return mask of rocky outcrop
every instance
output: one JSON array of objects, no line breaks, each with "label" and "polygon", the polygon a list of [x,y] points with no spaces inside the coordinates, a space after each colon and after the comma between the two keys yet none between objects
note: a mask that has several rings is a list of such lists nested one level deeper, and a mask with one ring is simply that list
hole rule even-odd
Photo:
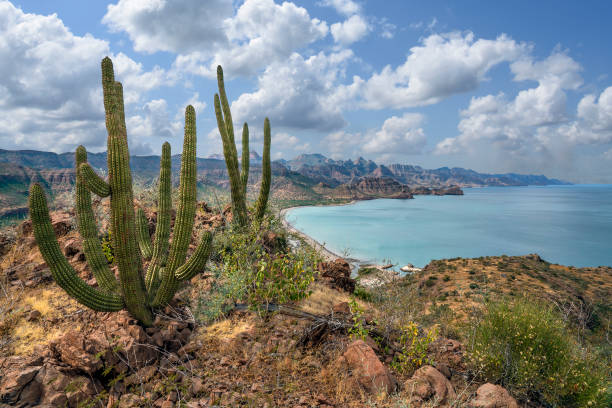
[{"label": "rocky outcrop", "polygon": [[394,393],[398,388],[398,384],[396,379],[382,363],[377,356],[372,348],[362,340],[356,340],[347,347],[347,349],[340,359],[339,364],[346,363],[360,385],[368,392],[372,394],[376,394],[384,391],[388,394]]},{"label": "rocky outcrop", "polygon": [[389,177],[361,177],[353,179],[349,182],[333,189],[330,194],[330,198],[338,198],[356,200],[379,198],[394,198],[409,199],[414,198],[409,187]]},{"label": "rocky outcrop", "polygon": [[351,278],[351,268],[348,262],[341,258],[339,258],[334,261],[328,262],[320,262],[318,265],[318,269],[320,273],[320,279],[326,282],[330,287],[339,289],[351,293],[355,290],[355,280]]},{"label": "rocky outcrop", "polygon": [[442,373],[432,366],[427,365],[418,369],[410,379],[405,383],[405,389],[409,395],[410,403],[414,405],[419,406],[428,401],[434,401],[440,406],[450,405],[456,398],[456,393],[451,383]]},{"label": "rocky outcrop", "polygon": [[480,386],[476,392],[476,398],[469,402],[469,407],[476,408],[518,408],[518,405],[515,399],[510,395],[506,389],[500,386],[489,383]]},{"label": "rocky outcrop", "polygon": [[113,313],[99,313],[96,325],[88,330],[72,331],[42,347],[34,353],[35,357],[14,357],[0,358],[0,402],[19,407],[31,406],[52,407],[64,406],[71,407],[83,406],[94,401],[101,395],[108,395],[110,407],[113,401],[119,402],[119,406],[130,406],[123,397],[128,387],[150,381],[161,368],[170,373],[192,358],[195,349],[190,349],[187,345],[194,326],[179,313],[181,309],[174,306],[163,312],[172,320],[164,320],[158,316],[152,327],[144,329],[125,312]]}]

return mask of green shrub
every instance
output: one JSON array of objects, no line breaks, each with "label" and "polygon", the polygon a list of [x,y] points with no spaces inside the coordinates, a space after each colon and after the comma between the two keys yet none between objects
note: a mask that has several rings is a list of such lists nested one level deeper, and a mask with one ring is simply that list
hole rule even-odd
[{"label": "green shrub", "polygon": [[402,327],[399,342],[401,348],[401,352],[397,353],[392,363],[392,367],[397,371],[403,373],[420,367],[424,364],[432,364],[432,360],[427,355],[428,346],[435,341],[438,335],[437,329],[435,327],[419,333],[418,325],[414,322],[408,322],[408,324]]},{"label": "green shrub", "polygon": [[359,339],[364,340],[368,337],[369,333],[368,329],[364,326],[364,309],[357,303],[355,298],[351,297],[349,304],[350,309],[351,313],[351,317],[353,321],[353,325],[349,328],[348,332],[350,337],[354,340]]},{"label": "green shrub", "polygon": [[609,407],[612,400],[609,393],[610,379],[604,363],[598,362],[595,355],[589,353],[579,345],[563,321],[550,306],[522,298],[513,301],[503,302],[492,302],[487,305],[481,320],[477,323],[469,343],[468,359],[475,372],[488,381],[502,384],[516,397],[522,400],[536,401],[551,407]]},{"label": "green shrub", "polygon": [[247,303],[252,310],[263,311],[268,304],[282,304],[300,300],[310,295],[310,284],[314,281],[319,255],[307,248],[289,250],[285,248],[268,254],[262,245],[262,235],[271,230],[281,237],[285,232],[278,229],[279,225],[274,218],[265,217],[266,229],[254,224],[247,228],[230,228],[216,235],[214,243],[214,251],[217,255],[212,258],[214,262],[210,267],[215,279],[211,291],[200,293],[197,311],[201,320],[208,321],[216,319],[233,307],[234,303]]}]

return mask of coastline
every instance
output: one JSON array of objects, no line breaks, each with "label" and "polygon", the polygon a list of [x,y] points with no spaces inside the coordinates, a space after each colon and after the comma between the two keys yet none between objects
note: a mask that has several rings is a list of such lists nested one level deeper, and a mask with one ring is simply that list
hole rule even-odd
[{"label": "coastline", "polygon": [[[279,217],[284,227],[292,233],[294,233],[322,254],[325,261],[333,261],[339,258],[342,258],[347,260],[352,267],[364,261],[352,258],[346,258],[332,251],[316,240],[293,226],[286,218],[286,214],[290,209],[305,207],[313,207],[310,205],[304,205],[302,206],[296,206],[284,208],[279,211]],[[357,202],[357,200],[350,201],[352,202],[340,204],[331,204],[335,206],[341,206],[353,204]]]}]

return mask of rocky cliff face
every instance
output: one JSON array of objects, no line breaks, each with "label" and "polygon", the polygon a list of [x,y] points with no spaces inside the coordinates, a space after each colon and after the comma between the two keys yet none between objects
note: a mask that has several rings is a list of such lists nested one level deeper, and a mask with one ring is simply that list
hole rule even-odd
[{"label": "rocky cliff face", "polygon": [[333,198],[341,198],[355,200],[382,198],[395,198],[410,199],[414,197],[408,186],[404,185],[389,177],[360,177],[352,180],[348,183],[342,185],[332,190],[329,195]]}]

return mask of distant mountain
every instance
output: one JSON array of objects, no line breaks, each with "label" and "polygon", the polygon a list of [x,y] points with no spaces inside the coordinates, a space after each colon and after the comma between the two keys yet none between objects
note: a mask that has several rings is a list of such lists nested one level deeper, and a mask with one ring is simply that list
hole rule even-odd
[{"label": "distant mountain", "polygon": [[493,174],[479,173],[469,169],[444,167],[430,170],[417,166],[401,164],[379,165],[372,161],[361,158],[354,160],[334,160],[319,154],[302,154],[294,159],[287,161],[286,165],[292,170],[311,178],[335,186],[347,183],[356,177],[389,177],[403,184],[413,187],[422,186],[436,188],[453,186],[466,187],[497,186],[553,185],[570,184],[556,179],[550,179],[542,175],[523,175],[511,173],[505,174]]},{"label": "distant mountain", "polygon": [[[460,168],[442,168],[430,170],[416,166],[400,164],[382,165],[360,157],[354,160],[334,160],[319,154],[303,154],[291,160],[277,160],[272,162],[272,197],[287,206],[303,202],[340,201],[377,198],[410,198],[416,194],[462,194],[461,187],[485,186],[506,186],[568,184],[562,181],[539,175],[499,174],[485,174]],[[25,214],[29,185],[33,182],[39,182],[53,195],[72,188],[75,181],[73,152],[60,154],[28,150],[12,151],[0,149],[0,220],[4,215]],[[197,159],[199,191],[205,191],[211,187],[229,190],[226,166],[221,155],[215,155]],[[147,183],[155,180],[159,171],[159,156],[130,156],[130,164],[135,180]],[[249,193],[253,198],[257,194],[261,173],[261,157],[255,152],[250,152]],[[89,163],[101,172],[106,172],[106,153],[88,153]],[[173,181],[177,186],[181,155],[173,155],[172,159]]]}]

